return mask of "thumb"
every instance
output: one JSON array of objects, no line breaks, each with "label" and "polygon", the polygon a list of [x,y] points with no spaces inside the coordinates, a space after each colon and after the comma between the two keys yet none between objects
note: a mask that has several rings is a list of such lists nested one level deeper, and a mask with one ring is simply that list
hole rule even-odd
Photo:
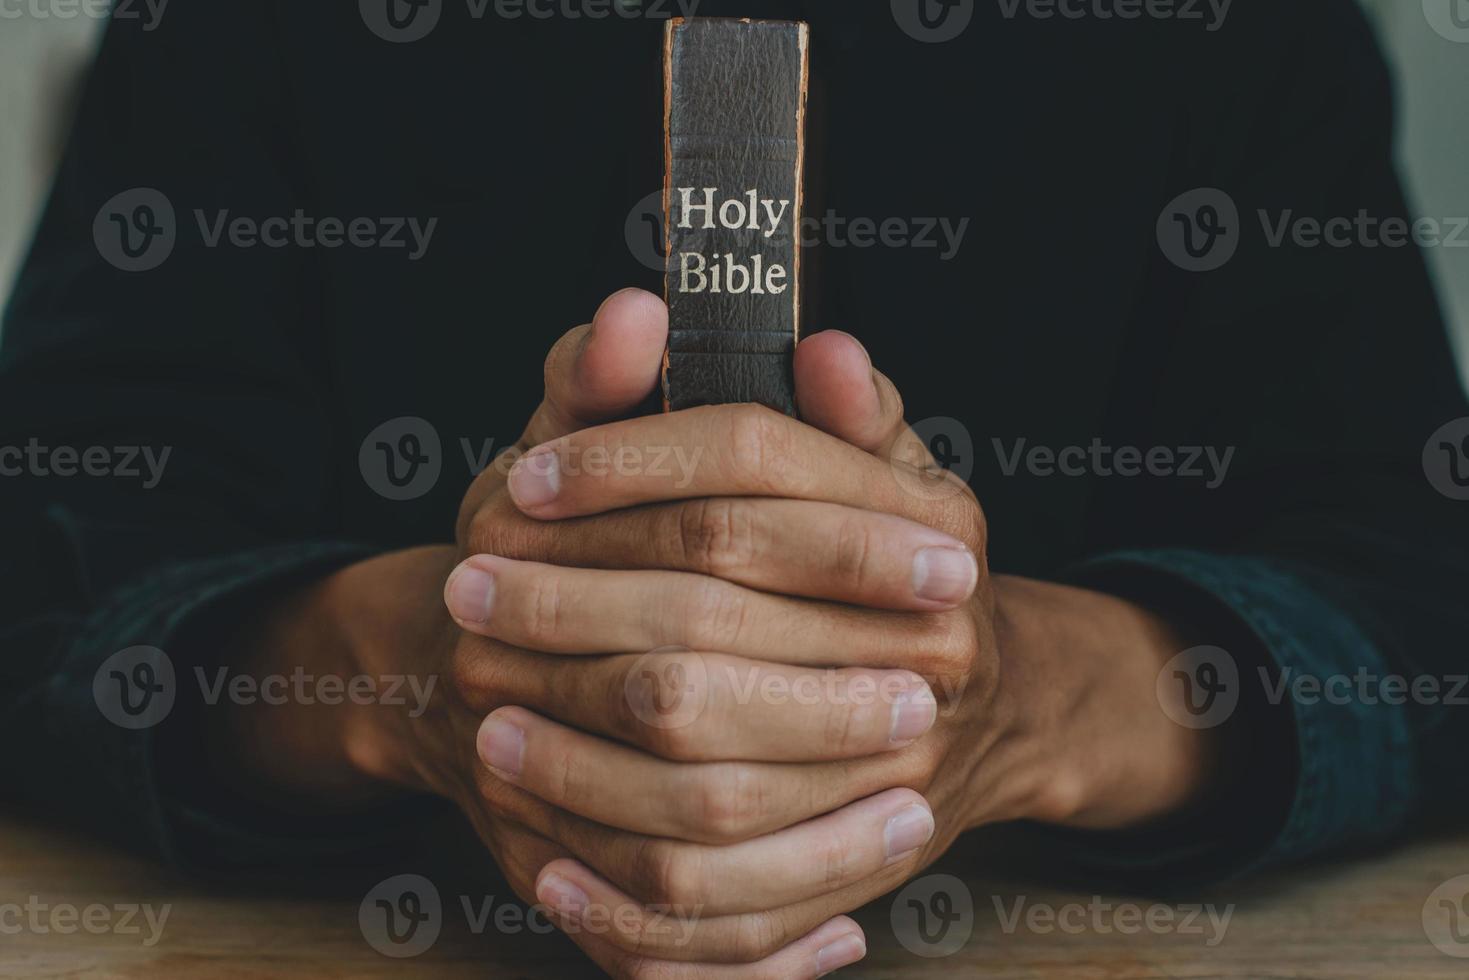
[{"label": "thumb", "polygon": [[555,343],[544,364],[544,397],[522,435],[518,448],[525,450],[552,439],[631,413],[652,394],[659,381],[668,329],[667,307],[659,297],[641,289],[630,288],[614,293],[603,302],[590,323],[568,331]]},{"label": "thumb", "polygon": [[852,335],[831,329],[808,337],[797,346],[793,366],[798,407],[803,421],[880,458],[898,460],[925,471],[938,466],[927,446],[906,423],[901,396],[892,381],[874,368],[866,350]]},{"label": "thumb", "polygon": [[528,449],[561,436],[632,413],[650,396],[659,383],[668,327],[667,307],[659,297],[643,290],[627,288],[611,295],[601,304],[591,322],[568,331],[554,344],[544,364],[544,395],[518,442],[475,478],[461,502],[456,528],[461,542],[474,514],[505,482],[510,466]]}]

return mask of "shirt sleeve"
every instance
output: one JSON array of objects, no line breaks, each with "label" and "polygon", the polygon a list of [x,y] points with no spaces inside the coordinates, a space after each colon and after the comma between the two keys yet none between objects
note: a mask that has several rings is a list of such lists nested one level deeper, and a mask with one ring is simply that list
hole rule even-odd
[{"label": "shirt sleeve", "polygon": [[122,17],[109,23],[38,231],[6,312],[0,360],[0,446],[11,447],[0,489],[0,739],[14,747],[0,758],[0,791],[135,847],[182,862],[251,862],[352,845],[356,828],[314,828],[220,806],[214,789],[230,780],[213,759],[194,769],[165,764],[170,746],[199,745],[198,732],[186,730],[197,670],[217,663],[227,638],[251,613],[246,597],[261,601],[372,553],[375,548],[339,533],[327,460],[340,434],[322,400],[328,387],[314,302],[312,257],[302,248],[214,249],[193,226],[198,212],[289,216],[298,204],[281,36],[273,4],[213,4],[179,0],[157,24]]},{"label": "shirt sleeve", "polygon": [[[1112,417],[1125,420],[1134,445],[1209,446],[1232,463],[1212,490],[1176,479],[1113,482],[1098,489],[1091,518],[1091,557],[1066,573],[1077,582],[1164,610],[1198,643],[1222,649],[1237,672],[1238,701],[1221,725],[1237,761],[1221,793],[1176,821],[1128,834],[1054,834],[1078,866],[1112,870],[1134,885],[1187,886],[1399,834],[1432,813],[1457,811],[1469,790],[1469,762],[1460,750],[1469,731],[1464,682],[1469,673],[1469,507],[1452,486],[1436,433],[1459,423],[1469,432],[1469,409],[1420,251],[1411,241],[1383,236],[1390,220],[1413,225],[1392,165],[1392,101],[1387,70],[1356,4],[1314,0],[1288,7],[1237,8],[1218,35],[1195,51],[1204,77],[1231,79],[1217,95],[1189,93],[1173,183],[1160,191],[1160,213],[1175,195],[1204,187],[1235,210],[1236,253],[1213,271],[1179,268],[1159,255],[1149,291],[1178,310],[1171,332],[1134,348],[1155,371],[1156,386],[1117,394]],[[1336,218],[1334,241],[1309,233]],[[1305,234],[1273,234],[1302,220]]]}]

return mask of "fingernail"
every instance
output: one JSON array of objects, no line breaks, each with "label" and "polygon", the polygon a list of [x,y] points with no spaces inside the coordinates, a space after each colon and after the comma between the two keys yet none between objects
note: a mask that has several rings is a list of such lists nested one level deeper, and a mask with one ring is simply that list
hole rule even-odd
[{"label": "fingernail", "polygon": [[889,861],[905,855],[926,843],[932,836],[934,829],[934,820],[928,808],[918,804],[911,804],[887,820],[885,828],[885,850]]},{"label": "fingernail", "polygon": [[534,507],[546,504],[555,499],[559,491],[560,479],[559,460],[555,451],[545,450],[522,456],[511,469],[507,483],[513,501],[520,507]]},{"label": "fingernail", "polygon": [[816,963],[818,976],[822,976],[832,971],[852,964],[862,959],[866,953],[866,946],[862,937],[854,933],[849,933],[820,949],[817,954]]},{"label": "fingernail", "polygon": [[522,729],[502,717],[491,715],[482,725],[477,737],[477,748],[481,761],[488,766],[512,776],[520,775],[523,763],[525,735]]},{"label": "fingernail", "polygon": [[977,583],[978,569],[974,556],[966,549],[950,547],[928,547],[916,552],[913,563],[913,591],[918,598],[940,602],[957,603],[967,598]]},{"label": "fingernail", "polygon": [[890,739],[891,745],[905,745],[930,730],[936,719],[937,709],[936,701],[929,686],[921,680],[915,678],[910,686],[896,695],[892,708]]},{"label": "fingernail", "polygon": [[573,918],[581,915],[589,905],[589,900],[585,892],[569,880],[553,873],[543,877],[537,886],[536,895],[539,902],[561,914]]},{"label": "fingernail", "polygon": [[461,564],[454,572],[446,585],[445,594],[446,605],[454,618],[463,622],[483,624],[489,620],[494,598],[494,576],[489,572],[473,565]]}]

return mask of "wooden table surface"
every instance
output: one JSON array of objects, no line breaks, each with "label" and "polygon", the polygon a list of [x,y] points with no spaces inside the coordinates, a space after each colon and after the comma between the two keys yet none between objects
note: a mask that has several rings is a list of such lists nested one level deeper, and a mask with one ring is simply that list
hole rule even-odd
[{"label": "wooden table surface", "polygon": [[[0,817],[0,977],[234,978],[239,977],[577,977],[598,975],[564,937],[533,933],[492,866],[436,830],[423,854],[385,858],[380,865],[301,874],[262,873],[243,880],[202,884],[111,848],[22,817]],[[1198,896],[1197,902],[1157,906],[1145,897],[1091,896],[1024,879],[1002,835],[972,835],[928,872],[962,879],[919,878],[918,906],[950,914],[947,935],[928,919],[929,946],[916,928],[911,893],[885,896],[855,914],[868,934],[868,960],[839,975],[852,977],[1137,978],[1469,977],[1469,835],[1431,838],[1376,854],[1317,864]],[[432,881],[442,908],[436,941],[412,958],[389,958],[371,944],[384,945],[373,887],[398,874],[419,874]],[[488,927],[475,928],[487,908]]]}]

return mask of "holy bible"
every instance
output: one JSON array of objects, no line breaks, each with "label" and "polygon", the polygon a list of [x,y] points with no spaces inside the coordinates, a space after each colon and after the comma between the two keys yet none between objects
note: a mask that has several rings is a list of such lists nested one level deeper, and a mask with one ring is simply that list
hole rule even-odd
[{"label": "holy bible", "polygon": [[665,179],[663,197],[666,257],[665,294],[671,320],[663,377],[665,407],[674,410],[705,404],[755,402],[795,415],[792,357],[799,331],[799,237],[808,63],[808,28],[803,23],[733,19],[673,19],[665,30]]}]

